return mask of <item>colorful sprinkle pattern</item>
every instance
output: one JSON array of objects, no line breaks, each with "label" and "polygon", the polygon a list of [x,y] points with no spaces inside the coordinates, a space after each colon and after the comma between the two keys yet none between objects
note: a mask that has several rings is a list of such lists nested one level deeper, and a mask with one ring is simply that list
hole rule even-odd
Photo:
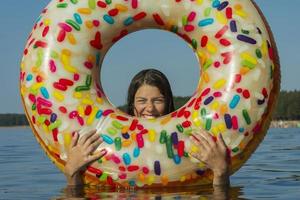
[{"label": "colorful sprinkle pattern", "polygon": [[[211,181],[211,174],[205,166],[189,156],[190,151],[202,151],[188,140],[188,136],[194,131],[201,128],[211,132],[212,137],[222,133],[233,159],[240,155],[256,134],[262,134],[260,130],[263,115],[268,111],[268,102],[272,93],[274,70],[276,66],[275,53],[270,40],[269,32],[253,4],[250,0],[137,0],[53,0],[44,10],[36,22],[26,44],[22,61],[20,74],[22,98],[26,112],[36,136],[52,160],[59,166],[64,165],[66,158],[66,149],[70,144],[73,130],[82,129],[82,134],[95,127],[104,140],[104,146],[110,151],[105,157],[87,168],[86,176],[95,183],[126,186],[142,186],[201,184]],[[189,43],[199,58],[201,66],[201,78],[196,92],[185,106],[166,116],[152,120],[134,118],[115,109],[108,101],[102,90],[99,73],[103,57],[112,45],[126,35],[142,28],[163,29],[174,33]]]}]

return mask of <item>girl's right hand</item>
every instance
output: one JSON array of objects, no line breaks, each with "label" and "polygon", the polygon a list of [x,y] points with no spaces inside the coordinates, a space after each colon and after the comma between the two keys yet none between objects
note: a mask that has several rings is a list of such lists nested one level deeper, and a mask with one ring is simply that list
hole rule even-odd
[{"label": "girl's right hand", "polygon": [[79,134],[76,132],[74,133],[70,147],[67,152],[68,157],[66,163],[64,172],[67,177],[68,180],[68,184],[76,185],[78,184],[82,184],[80,180],[81,178],[80,171],[85,170],[85,168],[93,162],[101,158],[106,155],[107,151],[106,149],[101,149],[100,151],[94,152],[103,141],[99,134],[96,133],[96,130],[93,130],[79,138]]}]

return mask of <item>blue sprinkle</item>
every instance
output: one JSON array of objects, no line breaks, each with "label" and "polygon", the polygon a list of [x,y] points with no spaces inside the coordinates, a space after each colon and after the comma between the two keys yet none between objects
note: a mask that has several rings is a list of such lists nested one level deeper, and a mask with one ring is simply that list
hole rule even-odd
[{"label": "blue sprinkle", "polygon": [[213,24],[214,23],[214,19],[212,18],[206,18],[208,19],[201,20],[198,24],[199,27],[202,27]]},{"label": "blue sprinkle", "polygon": [[175,163],[176,164],[180,164],[181,162],[181,157],[180,159],[179,155],[175,154],[177,155],[174,155],[173,159]]},{"label": "blue sprinkle", "polygon": [[99,52],[96,54],[96,66],[99,66],[100,64],[100,60],[101,56]]},{"label": "blue sprinkle", "polygon": [[131,25],[134,21],[135,20],[131,17],[129,17],[122,23],[126,26],[127,26]]},{"label": "blue sprinkle", "polygon": [[101,134],[101,136],[104,142],[106,142],[108,144],[113,144],[114,142],[112,138],[107,135]]},{"label": "blue sprinkle", "polygon": [[233,109],[236,107],[240,100],[240,96],[239,95],[235,95],[232,99],[229,106],[232,110]]},{"label": "blue sprinkle", "polygon": [[75,13],[74,16],[75,20],[78,24],[82,24],[82,20],[79,14],[77,13]]},{"label": "blue sprinkle", "polygon": [[128,182],[130,186],[135,186],[135,180],[129,180]]},{"label": "blue sprinkle", "polygon": [[161,174],[161,170],[160,163],[159,161],[155,161],[154,164],[154,171],[156,175],[160,175]]},{"label": "blue sprinkle", "polygon": [[109,24],[114,24],[114,19],[110,16],[106,14],[103,16],[103,19]]},{"label": "blue sprinkle", "polygon": [[218,0],[214,0],[212,4],[213,9],[214,8],[218,8],[220,4],[220,1]]},{"label": "blue sprinkle", "polygon": [[42,94],[44,98],[49,99],[49,94],[46,88],[45,87],[41,87],[40,90],[40,91]]},{"label": "blue sprinkle", "polygon": [[103,113],[103,111],[102,110],[98,110],[96,114],[96,119],[102,118],[101,117]]},{"label": "blue sprinkle", "polygon": [[245,129],[241,127],[240,129],[239,127],[239,132],[242,132],[240,133],[244,132]]},{"label": "blue sprinkle", "polygon": [[26,81],[31,81],[33,77],[31,74],[28,74],[27,78],[26,76]]},{"label": "blue sprinkle", "polygon": [[236,22],[237,21],[234,20],[230,21],[230,28],[231,32],[237,32],[237,29]]},{"label": "blue sprinkle", "polygon": [[173,145],[177,145],[178,143],[178,137],[177,132],[173,132],[171,135],[171,140],[173,144]]},{"label": "blue sprinkle", "polygon": [[218,7],[218,11],[221,11],[228,6],[229,2],[228,4],[228,1],[225,1],[221,3]]},{"label": "blue sprinkle", "polygon": [[213,96],[209,96],[211,97],[206,98],[204,102],[204,105],[207,105],[213,101],[214,97]]},{"label": "blue sprinkle", "polygon": [[140,154],[140,149],[137,147],[135,147],[133,153],[133,155],[136,159]]},{"label": "blue sprinkle", "polygon": [[254,41],[254,39],[244,35],[239,34],[237,37],[238,40],[251,44],[256,44],[257,43],[255,39]]},{"label": "blue sprinkle", "polygon": [[122,134],[122,137],[125,139],[129,139],[130,137],[131,136],[127,133],[123,133],[125,134]]},{"label": "blue sprinkle", "polygon": [[50,120],[52,123],[56,121],[57,117],[58,116],[54,113],[52,113],[50,119]]},{"label": "blue sprinkle", "polygon": [[124,160],[125,165],[130,165],[131,161],[130,155],[128,153],[124,153],[122,157],[123,157],[123,162]]},{"label": "blue sprinkle", "polygon": [[227,129],[231,129],[232,128],[232,124],[231,117],[229,114],[225,114],[224,117],[224,118],[226,125]]}]

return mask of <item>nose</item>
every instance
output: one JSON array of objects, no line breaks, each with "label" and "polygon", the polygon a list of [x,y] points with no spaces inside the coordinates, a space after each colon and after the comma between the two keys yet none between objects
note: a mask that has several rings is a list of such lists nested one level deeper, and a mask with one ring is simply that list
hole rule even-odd
[{"label": "nose", "polygon": [[155,112],[155,107],[153,103],[154,102],[148,102],[145,109],[146,111],[152,114]]}]

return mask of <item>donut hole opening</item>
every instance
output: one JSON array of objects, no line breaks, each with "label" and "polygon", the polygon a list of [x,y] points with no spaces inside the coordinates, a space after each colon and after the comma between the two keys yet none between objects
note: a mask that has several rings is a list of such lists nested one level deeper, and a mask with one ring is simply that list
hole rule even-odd
[{"label": "donut hole opening", "polygon": [[145,69],[153,68],[158,70],[165,74],[171,86],[175,110],[180,109],[183,105],[187,103],[197,88],[200,78],[200,62],[194,51],[188,44],[188,43],[174,33],[162,30],[152,29],[147,29],[131,33],[121,39],[112,46],[107,53],[104,58],[101,68],[100,76],[101,80],[101,84],[105,94],[108,99],[113,106],[118,108],[125,113],[127,113],[127,94],[130,83],[134,76],[139,72]]}]

